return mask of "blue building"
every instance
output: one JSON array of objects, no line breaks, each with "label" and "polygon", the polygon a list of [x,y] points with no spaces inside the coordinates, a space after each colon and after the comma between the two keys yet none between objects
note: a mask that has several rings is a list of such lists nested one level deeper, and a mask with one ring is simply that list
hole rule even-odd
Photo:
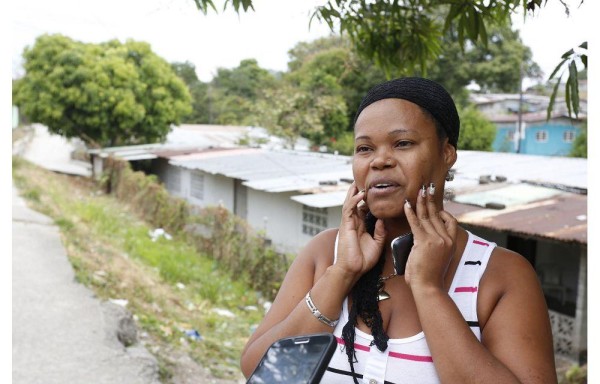
[{"label": "blue building", "polygon": [[521,129],[519,133],[519,95],[509,94],[495,94],[491,95],[476,95],[472,98],[479,110],[487,116],[490,121],[496,125],[497,133],[493,145],[493,151],[500,152],[519,153],[537,155],[560,156],[568,156],[571,151],[575,139],[580,133],[587,119],[587,106],[585,102],[581,103],[583,112],[579,114],[578,118],[569,118],[563,101],[557,101],[554,111],[550,119],[546,120],[546,110],[549,98],[545,96],[524,95],[522,104]]}]

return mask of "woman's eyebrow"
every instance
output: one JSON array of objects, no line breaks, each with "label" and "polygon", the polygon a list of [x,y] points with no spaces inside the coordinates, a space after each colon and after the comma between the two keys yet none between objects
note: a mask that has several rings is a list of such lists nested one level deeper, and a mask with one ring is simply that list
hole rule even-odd
[{"label": "woman's eyebrow", "polygon": [[392,136],[397,134],[406,133],[410,132],[410,130],[406,129],[398,129],[388,132],[388,136]]}]

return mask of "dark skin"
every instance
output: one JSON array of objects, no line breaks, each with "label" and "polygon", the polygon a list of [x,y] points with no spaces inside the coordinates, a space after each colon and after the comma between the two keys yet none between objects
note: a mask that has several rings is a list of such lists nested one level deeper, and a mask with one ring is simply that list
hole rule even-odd
[{"label": "dark skin", "polygon": [[[404,275],[387,280],[385,288],[392,298],[379,303],[384,329],[390,338],[405,338],[424,331],[441,383],[556,383],[551,330],[544,298],[534,270],[521,255],[499,247],[495,248],[480,283],[477,304],[477,313],[482,333],[481,342],[474,336],[448,292],[468,238],[466,231],[459,227],[454,217],[443,209],[444,177],[456,160],[456,149],[437,134],[434,121],[415,104],[399,99],[385,99],[374,103],[363,110],[355,124],[355,154],[353,158],[354,184],[350,187],[342,209],[342,219],[339,229],[325,230],[313,238],[299,254],[287,274],[269,312],[249,340],[242,354],[241,365],[244,376],[249,376],[268,347],[279,338],[319,332],[333,332],[332,328],[319,322],[306,307],[304,297],[309,290],[315,304],[323,314],[332,319],[338,318],[343,302],[358,279],[375,265],[383,250],[386,256],[382,276],[393,273],[390,240],[412,230],[415,240]],[[366,233],[363,222],[366,208],[378,219],[373,237]],[[339,232],[337,261],[334,265],[334,242]],[[370,334],[369,328],[359,319],[358,328]]]}]

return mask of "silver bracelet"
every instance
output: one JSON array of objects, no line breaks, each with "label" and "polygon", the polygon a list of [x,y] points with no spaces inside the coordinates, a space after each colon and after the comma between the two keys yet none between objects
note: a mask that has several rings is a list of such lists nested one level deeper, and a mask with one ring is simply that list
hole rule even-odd
[{"label": "silver bracelet", "polygon": [[332,320],[327,317],[320,312],[314,304],[310,295],[310,291],[306,294],[305,300],[308,307],[312,313],[318,320],[324,324],[334,328],[337,324],[339,320],[340,319],[334,320]]}]

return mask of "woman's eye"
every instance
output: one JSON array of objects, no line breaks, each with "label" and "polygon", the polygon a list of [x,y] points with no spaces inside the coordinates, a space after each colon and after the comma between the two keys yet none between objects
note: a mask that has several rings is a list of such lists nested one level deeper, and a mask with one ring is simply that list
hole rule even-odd
[{"label": "woman's eye", "polygon": [[413,144],[412,143],[412,142],[406,140],[402,140],[396,143],[396,147],[407,147]]},{"label": "woman's eye", "polygon": [[370,150],[370,148],[366,146],[358,146],[359,147],[356,147],[355,151],[357,152],[355,153],[364,152]]}]

